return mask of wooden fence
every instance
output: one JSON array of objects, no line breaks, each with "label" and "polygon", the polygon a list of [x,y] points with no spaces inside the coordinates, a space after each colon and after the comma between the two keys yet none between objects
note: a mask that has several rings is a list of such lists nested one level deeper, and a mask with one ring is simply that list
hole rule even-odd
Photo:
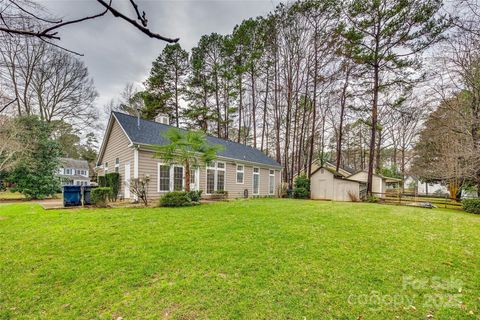
[{"label": "wooden fence", "polygon": [[385,193],[373,193],[374,196],[378,198],[380,203],[399,205],[422,207],[434,207],[443,208],[458,209],[462,209],[462,204],[455,199],[453,199],[448,196],[424,195],[414,194],[410,193],[390,192]]}]

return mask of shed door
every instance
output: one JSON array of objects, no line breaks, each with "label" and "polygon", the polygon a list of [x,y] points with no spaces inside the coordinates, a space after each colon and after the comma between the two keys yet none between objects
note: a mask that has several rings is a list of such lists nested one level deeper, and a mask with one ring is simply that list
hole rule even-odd
[{"label": "shed door", "polygon": [[130,163],[126,164],[125,165],[125,171],[124,178],[125,182],[124,185],[125,186],[124,197],[126,199],[130,198]]}]

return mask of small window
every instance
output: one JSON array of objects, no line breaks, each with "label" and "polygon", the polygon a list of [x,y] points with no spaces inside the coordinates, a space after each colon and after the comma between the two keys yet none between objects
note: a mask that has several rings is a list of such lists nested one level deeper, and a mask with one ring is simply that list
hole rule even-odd
[{"label": "small window", "polygon": [[275,188],[275,171],[273,170],[269,170],[269,193],[270,195],[274,194]]},{"label": "small window", "polygon": [[108,172],[108,162],[105,162],[105,166],[104,164],[105,170],[104,168],[105,172]]},{"label": "small window", "polygon": [[237,165],[236,168],[236,183],[239,184],[243,184],[244,182],[244,165]]},{"label": "small window", "polygon": [[259,171],[260,173],[259,168],[253,168],[253,194],[258,196],[259,192],[260,176]]},{"label": "small window", "polygon": [[170,166],[168,165],[160,165],[159,163],[158,172],[158,191],[170,191]]},{"label": "small window", "polygon": [[116,166],[120,165],[119,164],[119,158],[116,158],[115,163]]},{"label": "small window", "polygon": [[225,163],[221,162],[217,162],[217,168],[220,169],[225,169]]},{"label": "small window", "polygon": [[196,170],[192,170],[194,169],[190,170],[190,184],[195,184],[195,180],[196,180],[195,178],[196,174]]},{"label": "small window", "polygon": [[71,170],[72,169],[68,168],[66,169],[65,170],[65,174],[67,175],[71,175]]}]

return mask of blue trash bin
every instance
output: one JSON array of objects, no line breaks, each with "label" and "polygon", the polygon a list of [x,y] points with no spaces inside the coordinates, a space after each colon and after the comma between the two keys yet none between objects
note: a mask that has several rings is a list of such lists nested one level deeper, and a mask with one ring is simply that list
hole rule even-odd
[{"label": "blue trash bin", "polygon": [[92,187],[90,186],[83,186],[83,205],[91,205],[91,191]]},{"label": "blue trash bin", "polygon": [[63,189],[63,203],[65,207],[72,206],[81,206],[81,186],[64,186]]}]

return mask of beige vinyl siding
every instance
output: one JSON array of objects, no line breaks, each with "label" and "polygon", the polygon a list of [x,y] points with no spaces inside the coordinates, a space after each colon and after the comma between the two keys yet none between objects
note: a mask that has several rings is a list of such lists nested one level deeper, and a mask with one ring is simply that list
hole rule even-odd
[{"label": "beige vinyl siding", "polygon": [[148,195],[151,200],[158,200],[162,193],[158,193],[158,163],[163,162],[159,159],[153,157],[154,153],[149,151],[139,150],[139,163],[138,167],[139,173],[139,179],[147,175],[151,178],[150,179],[148,191]]},{"label": "beige vinyl siding", "polygon": [[[126,135],[116,120],[113,119],[112,129],[105,144],[105,150],[101,162],[102,167],[108,161],[108,173],[115,172],[115,164],[116,158],[119,158],[119,172],[121,181],[120,192],[122,196],[125,194],[125,164],[130,163],[130,177],[133,178],[133,170],[134,166],[133,159],[133,150],[130,146],[130,142]],[[103,168],[98,171],[98,175],[104,175],[105,173]]]},{"label": "beige vinyl siding", "polygon": [[[253,197],[253,165],[245,163],[219,159],[218,161],[225,162],[226,173],[225,189],[228,193],[230,198],[242,198],[244,195],[244,190],[248,188],[248,196]],[[161,197],[166,192],[158,192],[158,163],[162,163],[162,159],[153,158],[153,152],[149,150],[139,150],[139,177],[146,175],[150,175],[149,191],[149,198],[155,201]],[[274,195],[277,195],[278,186],[280,183],[280,172],[278,169],[259,166],[260,170],[260,192],[258,196],[265,196],[270,195],[268,191],[269,172],[270,168],[275,170],[275,182]],[[207,198],[210,196],[206,194],[206,167],[202,165],[199,169],[199,189],[203,191],[202,197]],[[236,184],[236,164],[244,164],[244,184]]]}]

